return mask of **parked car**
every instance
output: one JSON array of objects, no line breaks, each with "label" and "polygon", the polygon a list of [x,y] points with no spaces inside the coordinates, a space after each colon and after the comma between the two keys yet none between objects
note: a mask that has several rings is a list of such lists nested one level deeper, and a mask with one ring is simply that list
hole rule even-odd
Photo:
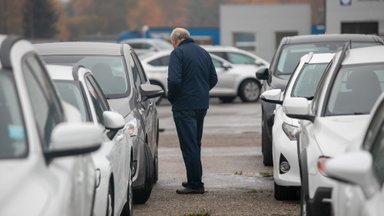
[{"label": "parked car", "polygon": [[163,39],[157,38],[133,38],[131,39],[127,39],[120,42],[121,43],[126,43],[130,45],[135,51],[138,55],[146,54],[147,53],[170,50],[173,50],[173,47],[171,43]]},{"label": "parked car", "polygon": [[100,126],[89,123],[82,123],[79,111],[72,106],[60,100],[43,63],[29,42],[13,36],[0,35],[0,171],[2,175],[0,179],[0,215],[38,215],[43,216],[62,215],[72,215],[76,216],[91,215],[93,206],[93,199],[95,192],[95,167],[89,154],[99,148],[103,139],[103,130]]},{"label": "parked car", "polygon": [[347,153],[331,159],[319,160],[319,170],[328,177],[338,181],[334,186],[332,192],[332,211],[335,216],[343,215],[354,216],[377,216],[382,215],[384,208],[384,195],[383,190],[384,174],[384,132],[383,134],[384,126],[383,122],[384,106],[384,95],[383,93],[374,107],[367,130],[366,129],[364,140],[355,147],[348,149]]},{"label": "parked car", "polygon": [[[214,66],[215,66],[218,77],[218,82],[214,88],[210,92],[210,97],[218,97],[223,102],[228,103],[233,101],[238,95],[243,102],[254,102],[258,100],[260,94],[261,82],[254,77],[255,71],[253,65],[235,65],[217,56],[211,55]],[[168,68],[170,53],[170,51],[163,51],[147,55],[140,56],[141,61],[151,83],[158,85],[163,89],[165,93],[164,95],[167,96],[167,86]]]},{"label": "parked car", "polygon": [[300,132],[300,126],[298,120],[287,116],[281,104],[284,104],[285,99],[297,97],[304,97],[311,101],[314,95],[320,80],[323,74],[335,54],[330,53],[318,54],[309,53],[301,57],[300,61],[289,81],[285,90],[276,89],[268,90],[262,93],[261,98],[265,101],[277,104],[274,114],[275,116],[272,131],[272,141],[273,163],[276,165],[273,167],[274,187],[274,195],[277,200],[295,199],[299,193],[301,184],[299,162],[297,152],[297,143],[296,139]]},{"label": "parked car", "polygon": [[[346,42],[351,42],[351,47],[354,48],[370,46],[383,45],[384,41],[379,36],[375,35],[349,34],[327,34],[323,35],[308,35],[285,37],[281,40],[280,44],[274,55],[269,68],[263,68],[256,72],[256,77],[262,80],[266,80],[262,88],[262,92],[271,89],[284,89],[300,58],[304,55],[310,52],[317,53],[334,53],[340,50]],[[264,165],[269,166],[273,165],[272,154],[272,128],[274,115],[273,114],[276,105],[262,101],[262,147],[263,161]]]},{"label": "parked car", "polygon": [[155,85],[151,85],[148,80],[139,60],[134,51],[128,44],[103,43],[89,42],[59,42],[55,43],[49,43],[35,44],[35,46],[48,64],[71,65],[79,64],[83,65],[91,70],[104,93],[112,109],[124,116],[125,121],[130,125],[129,130],[133,143],[133,184],[132,182],[134,203],[145,203],[150,196],[152,189],[153,183],[157,181],[158,175],[158,152],[159,122],[158,115],[155,103],[155,97],[159,96],[163,93],[162,89]]},{"label": "parked car", "polygon": [[384,54],[383,56],[384,46],[373,47],[352,49],[348,50],[346,47],[341,51],[336,54],[330,66],[324,74],[312,102],[303,97],[290,98],[285,100],[283,106],[286,111],[287,116],[300,119],[301,130],[298,142],[298,149],[302,187],[301,188],[301,205],[303,214],[312,215],[330,215],[330,208],[329,201],[334,181],[321,175],[316,167],[319,158],[335,157],[344,153],[349,146],[353,146],[362,141],[364,130],[369,122],[369,114],[374,104],[383,90],[384,78]]},{"label": "parked car", "polygon": [[101,148],[92,155],[96,170],[97,185],[94,210],[94,215],[104,216],[106,214],[120,216],[124,209],[124,215],[132,216],[132,185],[131,172],[133,148],[132,141],[128,132],[129,125],[125,123],[122,115],[111,110],[104,94],[90,70],[80,65],[75,65],[74,67],[66,66],[48,65],[47,67],[56,88],[63,99],[81,111],[83,121],[104,125],[105,129],[105,139]]},{"label": "parked car", "polygon": [[255,69],[259,69],[261,67],[269,67],[270,63],[264,59],[248,51],[240,49],[235,47],[229,46],[207,45],[201,46],[208,51],[208,52],[220,57],[228,61],[233,64],[238,65],[254,65]]}]

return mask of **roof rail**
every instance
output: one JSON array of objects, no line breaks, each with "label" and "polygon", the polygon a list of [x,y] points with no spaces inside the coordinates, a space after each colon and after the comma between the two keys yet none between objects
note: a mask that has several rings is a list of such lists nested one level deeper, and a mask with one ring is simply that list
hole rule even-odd
[{"label": "roof rail", "polygon": [[72,70],[72,74],[75,81],[79,81],[79,73],[78,75],[79,68],[86,68],[86,67],[80,64],[75,64],[74,66],[73,64]]},{"label": "roof rail", "polygon": [[21,37],[14,35],[8,35],[2,43],[0,47],[0,60],[3,68],[6,69],[12,69],[12,67],[10,57],[10,51],[14,43],[18,42],[17,41],[22,39]]}]

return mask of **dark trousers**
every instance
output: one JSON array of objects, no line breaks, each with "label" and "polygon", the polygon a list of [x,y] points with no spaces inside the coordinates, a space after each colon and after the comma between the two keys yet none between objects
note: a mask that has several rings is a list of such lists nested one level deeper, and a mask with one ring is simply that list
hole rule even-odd
[{"label": "dark trousers", "polygon": [[204,119],[208,109],[199,109],[197,110],[191,110],[173,111],[174,120],[176,127],[179,140],[180,146],[186,169],[187,176],[187,180],[190,187],[196,189],[204,188],[204,184],[202,181],[201,149],[201,142],[203,130]]}]

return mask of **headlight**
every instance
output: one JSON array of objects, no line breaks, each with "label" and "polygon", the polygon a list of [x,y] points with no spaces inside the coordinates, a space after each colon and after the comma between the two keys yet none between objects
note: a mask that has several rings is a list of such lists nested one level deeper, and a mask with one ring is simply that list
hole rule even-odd
[{"label": "headlight", "polygon": [[128,123],[128,133],[131,137],[136,136],[137,136],[138,131],[137,126],[137,121],[138,120],[134,119]]},{"label": "headlight", "polygon": [[284,132],[291,141],[297,140],[296,139],[296,135],[300,132],[300,128],[296,126],[291,125],[284,122],[282,125],[282,128]]}]

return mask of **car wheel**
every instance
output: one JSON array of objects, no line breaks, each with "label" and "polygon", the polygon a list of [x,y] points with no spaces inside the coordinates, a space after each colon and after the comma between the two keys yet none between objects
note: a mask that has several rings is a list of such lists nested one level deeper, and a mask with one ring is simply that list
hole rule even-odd
[{"label": "car wheel", "polygon": [[233,101],[236,97],[232,96],[227,96],[229,97],[219,97],[220,101],[223,103],[232,103]]},{"label": "car wheel", "polygon": [[114,214],[114,195],[113,195],[114,193],[112,185],[109,185],[107,201],[106,216],[113,216]]},{"label": "car wheel", "polygon": [[266,166],[271,166],[273,165],[272,150],[272,142],[268,137],[266,133],[267,128],[265,127],[269,127],[265,124],[264,118],[262,116],[262,146],[263,164]]},{"label": "car wheel", "polygon": [[239,89],[239,96],[243,102],[256,102],[259,98],[261,90],[261,86],[260,85],[256,80],[249,79],[244,81],[243,81]]},{"label": "car wheel", "polygon": [[148,144],[144,144],[144,152],[145,160],[142,161],[146,163],[144,173],[145,171],[145,180],[144,187],[140,189],[135,190],[134,193],[133,198],[133,202],[139,204],[144,204],[149,198],[152,190],[153,184],[153,161]]},{"label": "car wheel", "polygon": [[297,192],[298,192],[296,187],[288,187],[277,185],[275,181],[274,186],[274,195],[276,200],[292,200],[297,199]]}]

